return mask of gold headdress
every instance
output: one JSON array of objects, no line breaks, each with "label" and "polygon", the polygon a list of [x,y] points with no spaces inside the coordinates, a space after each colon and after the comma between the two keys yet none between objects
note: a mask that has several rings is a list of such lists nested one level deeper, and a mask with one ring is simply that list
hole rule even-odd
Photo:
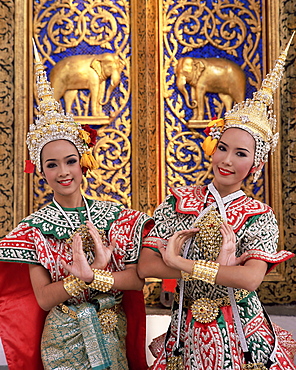
[{"label": "gold headdress", "polygon": [[38,97],[40,101],[38,109],[40,113],[34,123],[30,125],[27,137],[27,144],[31,161],[41,173],[41,152],[43,147],[49,142],[57,140],[67,140],[74,144],[78,151],[81,157],[80,162],[81,166],[91,170],[99,167],[91,152],[91,146],[93,146],[96,136],[96,131],[87,126],[84,128],[79,123],[75,122],[71,114],[65,114],[59,102],[56,101],[53,96],[53,91],[48,80],[42,63],[39,57],[35,43],[33,43],[35,58],[35,70]]},{"label": "gold headdress", "polygon": [[[279,135],[276,131],[276,118],[270,106],[273,104],[273,96],[274,92],[278,86],[283,75],[285,62],[289,48],[295,33],[294,32],[284,51],[282,52],[277,60],[273,69],[266,77],[263,81],[260,89],[253,94],[253,99],[248,99],[235,105],[231,110],[225,113],[224,119],[218,119],[210,122],[208,126],[208,131],[209,135],[203,143],[203,148],[206,154],[210,155],[214,153],[218,141],[225,130],[232,127],[241,128],[248,132],[254,137],[256,144],[254,164],[257,168],[261,162],[267,162],[268,158],[268,154],[270,150],[273,152],[277,144]],[[255,182],[258,178],[261,171],[256,171],[254,178]]]}]

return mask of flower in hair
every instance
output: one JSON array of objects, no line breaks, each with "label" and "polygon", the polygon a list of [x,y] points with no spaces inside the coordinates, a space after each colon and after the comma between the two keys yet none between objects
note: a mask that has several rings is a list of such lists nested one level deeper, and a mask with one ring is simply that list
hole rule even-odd
[{"label": "flower in hair", "polygon": [[93,147],[96,143],[97,136],[97,132],[96,130],[91,128],[88,124],[82,126],[83,131],[89,134],[89,138],[87,143],[89,147]]},{"label": "flower in hair", "polygon": [[215,151],[222,132],[224,127],[225,122],[223,118],[218,118],[220,119],[215,119],[209,122],[207,128],[203,131],[208,135],[205,139],[202,144],[202,147],[206,155],[212,155]]}]

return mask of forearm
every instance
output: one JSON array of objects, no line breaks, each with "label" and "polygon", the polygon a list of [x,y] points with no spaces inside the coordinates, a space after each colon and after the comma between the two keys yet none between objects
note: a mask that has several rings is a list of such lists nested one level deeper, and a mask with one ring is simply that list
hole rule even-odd
[{"label": "forearm", "polygon": [[160,254],[148,248],[144,248],[141,253],[140,258],[138,264],[138,272],[139,276],[143,279],[145,278],[152,277],[163,279],[177,279],[181,277],[181,274],[179,270],[169,267],[165,264]]},{"label": "forearm", "polygon": [[66,292],[63,285],[63,281],[57,281],[59,282],[50,283],[46,285],[41,288],[34,288],[34,285],[33,287],[36,299],[39,305],[43,310],[48,311],[57,305],[69,299],[70,295]]},{"label": "forearm", "polygon": [[267,263],[263,261],[257,260],[250,260],[243,266],[220,266],[216,278],[216,284],[227,286],[240,289],[245,289],[251,291],[255,291],[259,286],[263,280],[266,273],[267,267]]},{"label": "forearm", "polygon": [[119,290],[140,290],[143,288],[144,284],[144,280],[140,278],[137,272],[137,265],[135,264],[129,264],[131,265],[127,265],[125,271],[113,272],[112,275],[114,279],[114,283],[112,288]]},{"label": "forearm", "polygon": [[[215,279],[215,283],[221,285],[241,289],[245,289],[251,291],[253,291],[257,289],[261,283],[264,277],[266,272],[267,266],[266,262],[258,260],[250,260],[243,266],[226,266],[219,264],[218,271]],[[170,261],[172,266],[180,271],[183,271],[191,274],[194,263],[194,261],[186,259],[180,256],[176,256],[173,260]]]}]

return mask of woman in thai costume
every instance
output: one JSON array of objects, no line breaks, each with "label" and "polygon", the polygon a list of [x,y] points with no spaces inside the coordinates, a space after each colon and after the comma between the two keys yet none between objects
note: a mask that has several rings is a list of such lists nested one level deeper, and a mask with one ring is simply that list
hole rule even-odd
[{"label": "woman in thai costume", "polygon": [[207,131],[208,135],[203,144],[204,153],[212,156],[214,179],[208,186],[192,186],[169,189],[171,193],[154,213],[155,226],[144,242],[138,268],[140,277],[177,278],[178,282],[172,306],[171,322],[167,333],[163,338],[163,346],[153,347],[160,339],[151,344],[157,358],[150,369],[223,370],[258,369],[287,370],[296,369],[293,360],[293,354],[296,350],[295,342],[287,331],[281,330],[280,337],[287,340],[279,342],[275,331],[280,331],[269,320],[255,291],[267,273],[278,264],[294,256],[291,252],[282,250],[277,253],[278,227],[274,212],[268,205],[247,196],[241,189],[242,182],[252,172],[257,179],[270,151],[277,143],[278,135],[275,131],[275,119],[268,110],[272,100],[272,95],[280,80],[288,47],[280,56],[273,71],[265,79],[260,90],[250,99],[238,104],[221,119],[212,120]]},{"label": "woman in thai costume", "polygon": [[[36,72],[40,114],[28,133],[27,142],[31,161],[41,173],[53,190],[53,202],[22,220],[18,226],[0,242],[0,259],[1,313],[0,334],[10,369],[76,369],[145,370],[147,366],[145,352],[145,310],[142,289],[144,281],[138,277],[136,268],[143,236],[151,229],[153,221],[145,214],[112,202],[88,200],[83,197],[80,189],[84,170],[97,168],[97,164],[89,148],[95,143],[96,131],[86,130],[69,115],[65,115],[55,100],[43,66],[36,51]],[[44,327],[41,340],[42,365],[39,352],[41,331],[44,322]],[[33,290],[36,298],[34,302]],[[36,300],[41,308],[37,307]]]}]

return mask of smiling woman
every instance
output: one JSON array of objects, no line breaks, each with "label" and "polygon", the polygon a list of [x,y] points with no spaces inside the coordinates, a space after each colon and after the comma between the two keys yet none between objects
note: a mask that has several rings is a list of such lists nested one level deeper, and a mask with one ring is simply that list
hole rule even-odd
[{"label": "smiling woman", "polygon": [[79,154],[74,144],[65,140],[56,140],[58,141],[53,141],[45,145],[41,153],[42,173],[48,184],[53,190],[55,199],[62,207],[73,208],[83,206],[83,201],[81,198],[81,193],[80,188],[82,180],[82,169],[79,160]]},{"label": "smiling woman", "polygon": [[222,197],[234,192],[240,189],[243,180],[251,173],[255,172],[258,169],[254,166],[255,144],[255,139],[247,132],[239,128],[230,128],[223,133],[223,134],[212,157],[213,172],[215,177],[213,182],[216,188]]},{"label": "smiling woman", "polygon": [[124,208],[121,204],[105,201],[96,201],[83,198],[80,188],[84,173],[98,166],[91,152],[96,131],[89,128],[85,129],[69,115],[65,115],[56,101],[37,53],[36,62],[37,91],[40,102],[40,114],[27,135],[27,142],[31,160],[53,190],[53,202],[27,217],[0,242],[0,262],[1,300],[5,301],[5,311],[0,313],[0,332],[8,364],[10,370],[68,369],[123,369],[146,370],[145,339],[145,310],[142,289],[144,281],[138,277],[136,268],[143,238],[151,228],[151,219],[144,213]]},{"label": "smiling woman", "polygon": [[206,131],[208,135],[203,144],[204,153],[212,156],[214,179],[208,186],[195,186],[170,189],[171,193],[154,213],[155,225],[145,240],[138,266],[139,277],[153,277],[167,279],[179,278],[172,308],[171,323],[165,337],[154,351],[158,356],[150,370],[214,369],[219,370],[252,369],[295,370],[293,354],[296,343],[292,339],[287,347],[287,338],[291,338],[285,330],[278,336],[255,291],[267,273],[278,264],[294,256],[291,252],[282,250],[277,253],[278,227],[274,212],[269,206],[247,196],[241,189],[242,181],[253,172],[255,182],[270,152],[277,143],[278,135],[275,131],[275,119],[271,112],[272,95],[280,80],[288,48],[280,55],[274,69],[262,83],[262,88],[254,94],[253,99],[238,104],[222,118],[212,121]]}]

